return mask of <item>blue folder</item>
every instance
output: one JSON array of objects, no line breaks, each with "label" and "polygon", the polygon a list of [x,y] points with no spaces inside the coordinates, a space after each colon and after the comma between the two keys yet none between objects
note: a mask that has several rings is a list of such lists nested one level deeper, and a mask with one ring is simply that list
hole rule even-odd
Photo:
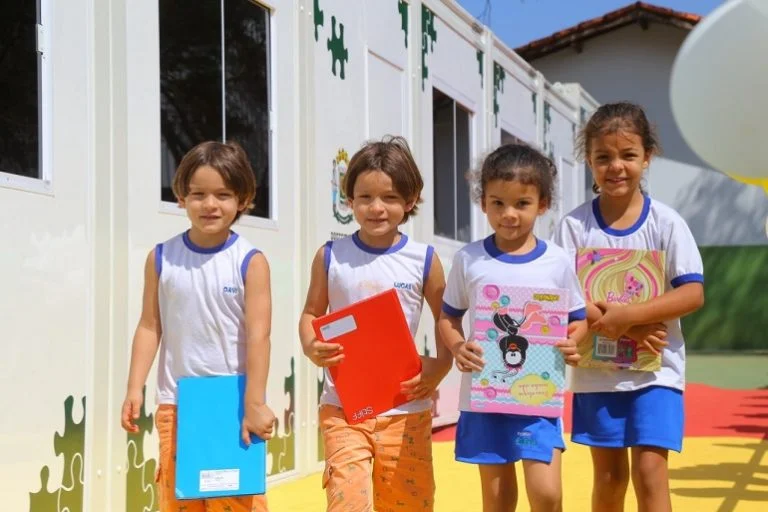
[{"label": "blue folder", "polygon": [[264,441],[255,435],[251,436],[252,444],[247,448],[241,438],[241,423],[244,411],[245,376],[241,375],[181,378],[178,384],[178,407],[176,485],[175,494],[177,499],[196,499],[259,494],[264,494],[266,490],[266,446]]}]

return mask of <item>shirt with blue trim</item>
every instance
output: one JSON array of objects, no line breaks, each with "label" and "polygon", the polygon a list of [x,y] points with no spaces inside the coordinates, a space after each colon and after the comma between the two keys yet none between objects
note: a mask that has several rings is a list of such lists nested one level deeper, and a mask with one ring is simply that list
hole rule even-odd
[{"label": "shirt with blue trim", "polygon": [[[582,248],[609,248],[664,251],[665,255],[665,291],[690,283],[704,283],[703,263],[693,235],[683,218],[672,208],[645,195],[640,217],[633,225],[625,229],[615,229],[607,225],[600,211],[598,198],[582,204],[563,218],[553,239],[570,253],[572,263],[575,268],[576,252]],[[653,385],[663,386],[683,390],[685,386],[685,348],[680,319],[666,321],[668,346],[663,350],[661,370],[654,372],[641,372],[626,370],[607,370],[591,368],[574,368],[572,374],[572,388],[574,392],[592,392],[631,391]]]},{"label": "shirt with blue trim", "polygon": [[175,404],[177,400],[177,381],[182,377],[244,374],[246,369],[246,338],[244,300],[246,274],[251,258],[259,251],[236,233],[231,233],[226,242],[216,247],[206,248],[195,245],[186,232],[157,245],[155,249],[155,269],[158,275],[158,295],[160,318],[162,329],[157,376],[157,404]]},{"label": "shirt with blue trim", "polygon": [[[324,248],[324,262],[327,275],[329,308],[332,312],[387,290],[395,288],[412,336],[416,339],[424,301],[424,287],[428,278],[434,254],[433,246],[413,241],[403,233],[393,246],[385,248],[372,247],[364,243],[357,232],[352,235],[327,243]],[[408,402],[382,414],[386,416],[419,412],[432,409],[432,400],[427,399]],[[325,381],[319,403],[341,407],[341,403],[329,371],[325,368]]]},{"label": "shirt with blue trim", "polygon": [[[566,252],[554,244],[537,239],[535,248],[527,254],[511,255],[498,250],[492,235],[485,239],[470,243],[455,254],[449,274],[443,300],[442,310],[447,316],[462,317],[467,313],[470,328],[467,332],[466,340],[474,340],[474,334],[471,330],[475,323],[475,311],[477,291],[487,284],[495,284],[504,283],[510,286],[565,289],[569,291],[569,321],[581,320],[585,319],[585,305],[580,285],[571,260]],[[472,373],[463,372],[459,397],[459,408],[463,411],[470,411],[470,396]]]}]

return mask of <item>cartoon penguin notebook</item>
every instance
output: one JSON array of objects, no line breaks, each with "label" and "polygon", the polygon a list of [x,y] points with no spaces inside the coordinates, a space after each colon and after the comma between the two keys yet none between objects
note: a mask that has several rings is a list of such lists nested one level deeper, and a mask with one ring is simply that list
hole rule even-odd
[{"label": "cartoon penguin notebook", "polygon": [[251,436],[251,445],[247,448],[241,440],[241,426],[244,410],[245,376],[241,375],[181,378],[178,384],[178,410],[176,484],[175,494],[178,499],[194,499],[244,495],[264,494],[266,490],[266,455],[265,442],[255,435]]},{"label": "cartoon penguin notebook", "polygon": [[408,401],[400,391],[401,383],[414,377],[421,371],[421,362],[396,291],[391,289],[316,319],[312,322],[317,338],[322,341],[342,344],[345,356],[342,362],[328,369],[340,399],[347,421],[352,424],[372,418]]},{"label": "cartoon penguin notebook", "polygon": [[[647,301],[664,293],[665,253],[661,251],[598,248],[586,248],[578,251],[576,265],[577,273],[587,301],[592,302],[602,301],[623,305]],[[609,369],[626,369],[640,371],[658,371],[661,366],[661,356],[650,351],[631,338],[623,336],[617,340],[603,337],[591,332],[579,350],[582,358],[578,366]]]},{"label": "cartoon penguin notebook", "polygon": [[569,305],[568,290],[562,289],[528,288],[486,284],[477,293],[473,337],[482,347],[485,366],[482,372],[473,372],[470,396],[470,410],[477,412],[501,413],[550,417],[561,417],[563,408],[565,362],[557,346],[558,342],[567,338]]}]

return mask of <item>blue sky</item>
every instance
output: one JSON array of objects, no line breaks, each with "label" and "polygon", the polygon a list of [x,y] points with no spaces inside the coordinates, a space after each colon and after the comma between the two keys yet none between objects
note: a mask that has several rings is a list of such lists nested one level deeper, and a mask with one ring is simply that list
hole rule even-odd
[{"label": "blue sky", "polygon": [[[631,0],[490,0],[491,8],[490,28],[512,49],[552,33],[633,3]],[[721,4],[725,0],[650,0],[649,3],[682,11],[705,15]],[[459,5],[476,17],[483,13],[487,0],[458,0]],[[487,16],[480,20],[488,24]]]}]

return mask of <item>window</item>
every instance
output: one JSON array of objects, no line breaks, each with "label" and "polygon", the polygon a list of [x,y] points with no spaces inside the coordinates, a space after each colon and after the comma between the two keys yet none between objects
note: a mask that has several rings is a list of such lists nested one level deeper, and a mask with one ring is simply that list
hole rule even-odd
[{"label": "window", "polygon": [[160,61],[162,200],[176,202],[170,187],[174,172],[184,154],[195,145],[206,140],[233,140],[242,145],[249,157],[258,185],[255,207],[250,214],[270,218],[270,82],[269,35],[270,13],[266,8],[250,0],[185,1],[159,0],[160,41]]},{"label": "window", "polygon": [[470,167],[470,113],[451,98],[436,89],[433,89],[433,139],[434,173],[434,229],[436,235],[468,243],[471,239],[470,196],[469,184],[465,177]]},{"label": "window", "polygon": [[[43,62],[42,53],[38,52],[38,39],[43,33],[37,29],[41,24],[41,1],[28,0],[20,1],[7,0],[2,2],[0,21],[0,102],[0,172],[16,176],[37,179],[42,179],[42,76]],[[10,175],[1,181],[12,181]]]}]

